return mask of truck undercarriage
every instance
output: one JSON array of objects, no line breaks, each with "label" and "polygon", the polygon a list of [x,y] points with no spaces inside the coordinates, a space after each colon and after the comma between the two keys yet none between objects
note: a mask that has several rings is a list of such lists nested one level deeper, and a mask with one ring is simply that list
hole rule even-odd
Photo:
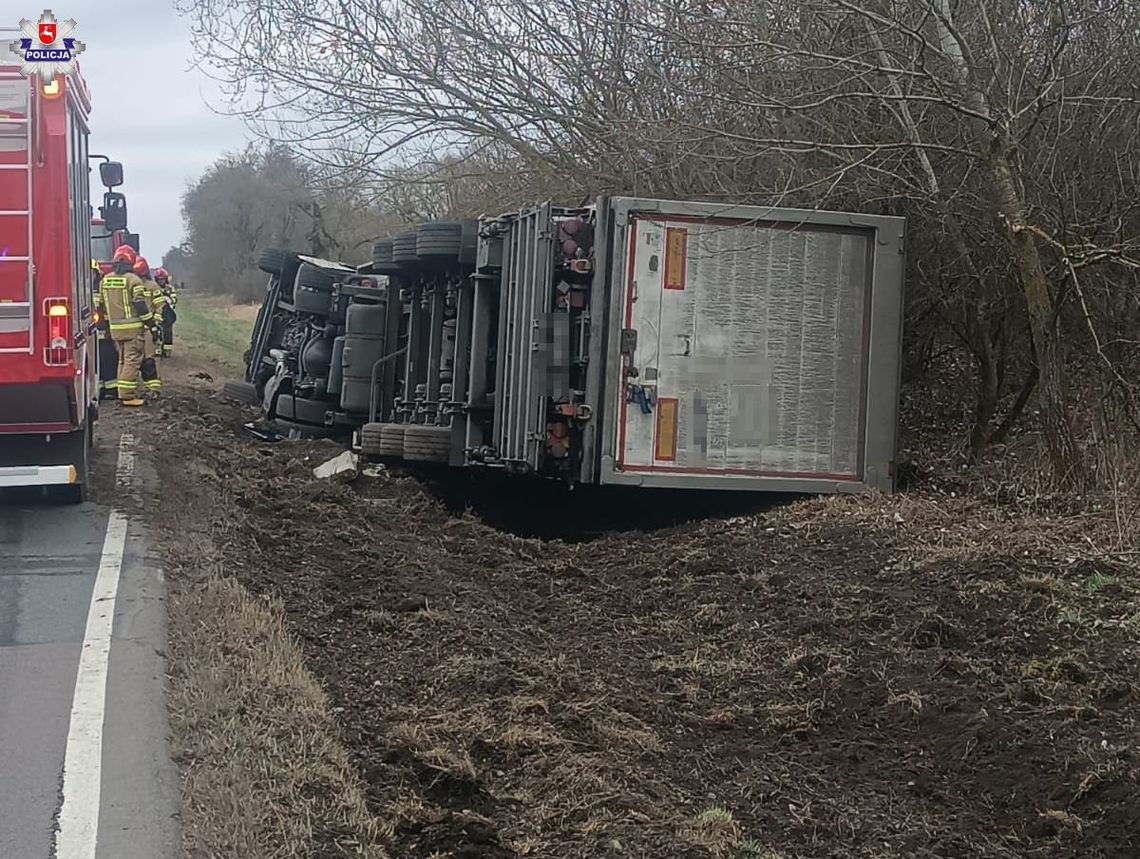
[{"label": "truck undercarriage", "polygon": [[355,267],[281,250],[265,250],[259,266],[271,276],[250,344],[245,384],[228,384],[228,393],[260,404],[283,433],[352,437],[366,456],[541,476],[574,484],[804,492],[891,490],[897,415],[904,225],[898,218],[623,198],[600,198],[594,206],[565,209],[548,204],[478,221],[430,223],[375,245],[371,264]]}]

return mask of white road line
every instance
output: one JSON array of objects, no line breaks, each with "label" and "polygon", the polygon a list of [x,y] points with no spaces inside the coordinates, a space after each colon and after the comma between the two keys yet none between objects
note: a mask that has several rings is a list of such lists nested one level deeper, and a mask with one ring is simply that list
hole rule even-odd
[{"label": "white road line", "polygon": [[[77,674],[65,755],[61,802],[53,854],[56,859],[95,859],[100,808],[102,750],[107,675],[118,588],[128,528],[127,516],[113,509],[109,515],[102,555],[92,594]],[[134,472],[133,437],[125,434],[120,441],[117,472],[119,486],[129,485]]]}]

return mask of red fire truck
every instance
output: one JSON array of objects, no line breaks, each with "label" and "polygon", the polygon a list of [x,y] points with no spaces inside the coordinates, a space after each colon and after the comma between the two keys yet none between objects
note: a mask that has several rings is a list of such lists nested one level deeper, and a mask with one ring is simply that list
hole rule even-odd
[{"label": "red fire truck", "polygon": [[93,217],[91,221],[91,244],[92,258],[96,263],[101,274],[110,273],[113,267],[112,258],[115,249],[125,244],[132,247],[135,251],[139,251],[139,237],[137,233],[131,233],[124,229],[109,230],[103,217]]},{"label": "red fire truck", "polygon": [[[98,396],[90,220],[88,118],[91,107],[89,91],[78,69],[47,82],[22,76],[18,67],[0,65],[0,487],[40,486],[64,500],[78,502],[85,499]],[[108,189],[102,211],[108,229],[125,229],[125,197]],[[110,161],[99,168],[107,189],[122,183],[121,165]]]}]

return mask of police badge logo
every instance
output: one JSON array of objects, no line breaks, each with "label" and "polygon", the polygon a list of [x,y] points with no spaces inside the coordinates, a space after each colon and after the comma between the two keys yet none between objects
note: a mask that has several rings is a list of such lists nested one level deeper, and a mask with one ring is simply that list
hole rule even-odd
[{"label": "police badge logo", "polygon": [[38,75],[44,83],[51,82],[58,74],[68,74],[72,71],[75,58],[85,50],[85,44],[73,37],[77,26],[73,18],[59,23],[49,9],[45,9],[38,22],[25,19],[20,21],[19,28],[25,37],[9,44],[10,51],[21,63],[21,72],[26,76]]}]

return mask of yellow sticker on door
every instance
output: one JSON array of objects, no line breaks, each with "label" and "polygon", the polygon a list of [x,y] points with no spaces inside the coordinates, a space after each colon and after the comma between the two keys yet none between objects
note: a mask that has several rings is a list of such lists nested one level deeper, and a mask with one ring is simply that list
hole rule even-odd
[{"label": "yellow sticker on door", "polygon": [[658,461],[674,462],[676,458],[676,452],[678,421],[678,400],[674,398],[658,398],[657,405],[656,438],[654,459]]},{"label": "yellow sticker on door", "polygon": [[667,228],[666,233],[664,289],[669,290],[684,290],[685,286],[687,255],[687,230],[682,228]]}]

